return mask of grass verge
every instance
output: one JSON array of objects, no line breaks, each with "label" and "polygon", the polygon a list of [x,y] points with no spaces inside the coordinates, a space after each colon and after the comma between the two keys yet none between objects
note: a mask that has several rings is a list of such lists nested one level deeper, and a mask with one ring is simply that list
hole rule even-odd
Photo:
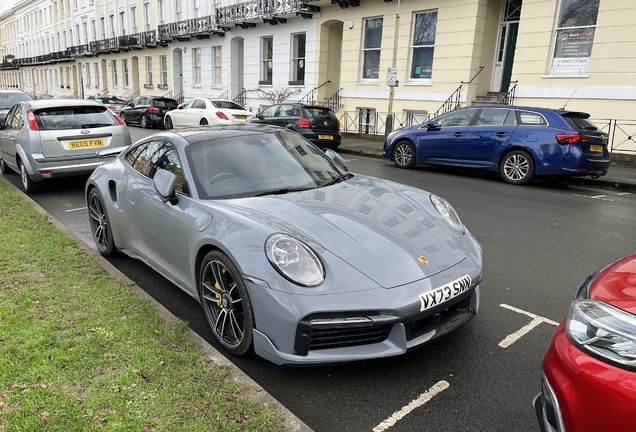
[{"label": "grass verge", "polygon": [[128,287],[116,281],[26,201],[6,184],[0,181],[0,431],[118,431],[284,431],[284,426],[275,411],[246,398],[241,387],[226,377],[226,372],[205,362],[196,342],[188,336],[186,324],[180,321],[171,325],[162,321],[148,303],[131,293]]}]

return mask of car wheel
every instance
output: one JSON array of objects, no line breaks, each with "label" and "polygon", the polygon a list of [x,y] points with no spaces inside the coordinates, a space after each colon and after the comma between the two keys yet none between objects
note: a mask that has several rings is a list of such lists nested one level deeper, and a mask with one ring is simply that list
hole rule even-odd
[{"label": "car wheel", "polygon": [[4,174],[8,174],[13,172],[11,168],[7,165],[6,164],[2,158],[1,156],[0,158],[0,171]]},{"label": "car wheel", "polygon": [[201,119],[199,124],[202,125],[208,125],[208,123],[207,119],[203,118],[204,119]]},{"label": "car wheel", "polygon": [[253,337],[254,319],[251,304],[243,278],[229,258],[220,251],[212,251],[207,254],[202,261],[198,284],[200,298],[206,317],[216,339],[225,349],[236,355],[245,355],[253,349]]},{"label": "car wheel", "polygon": [[165,128],[166,130],[173,129],[174,127],[172,120],[170,116],[166,116],[165,119]]},{"label": "car wheel", "polygon": [[519,185],[525,184],[531,181],[534,176],[535,164],[533,159],[530,154],[523,150],[514,150],[504,156],[501,160],[499,166],[499,171],[502,178],[508,183]]},{"label": "car wheel", "polygon": [[24,189],[26,193],[31,194],[29,193],[34,193],[40,190],[40,184],[32,180],[27,171],[22,161],[18,161],[18,165],[20,172],[22,184]]},{"label": "car wheel", "polygon": [[94,189],[92,189],[88,197],[88,201],[89,221],[93,238],[100,254],[107,257],[115,255],[117,251],[114,240],[112,230],[108,216],[98,192]]},{"label": "car wheel", "polygon": [[144,114],[141,119],[141,127],[144,128],[148,128],[149,126],[148,119],[146,115]]},{"label": "car wheel", "polygon": [[416,160],[415,155],[415,149],[412,143],[408,141],[404,140],[398,142],[395,146],[393,152],[393,160],[395,165],[400,168],[412,168],[415,164]]}]

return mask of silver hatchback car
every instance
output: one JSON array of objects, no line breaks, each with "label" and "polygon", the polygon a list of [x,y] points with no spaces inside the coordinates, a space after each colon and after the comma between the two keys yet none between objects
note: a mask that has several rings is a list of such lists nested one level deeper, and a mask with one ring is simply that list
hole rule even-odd
[{"label": "silver hatchback car", "polygon": [[14,171],[20,173],[24,189],[28,193],[33,193],[40,189],[42,181],[49,178],[86,174],[90,173],[105,160],[97,155],[103,150],[129,146],[132,138],[123,120],[112,114],[106,106],[94,101],[67,99],[50,99],[17,102],[11,109],[4,122],[0,126],[0,170],[5,174]]}]

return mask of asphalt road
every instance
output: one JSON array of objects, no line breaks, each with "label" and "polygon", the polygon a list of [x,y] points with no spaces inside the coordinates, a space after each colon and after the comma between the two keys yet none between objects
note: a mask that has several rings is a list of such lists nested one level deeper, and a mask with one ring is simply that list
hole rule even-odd
[{"label": "asphalt road", "polygon": [[[636,251],[636,195],[632,194],[547,183],[518,187],[505,184],[495,176],[443,169],[423,168],[402,171],[386,161],[346,155],[350,170],[416,186],[444,197],[456,208],[464,223],[482,244],[485,258],[480,314],[453,334],[427,347],[396,358],[327,367],[303,368],[278,367],[255,356],[229,359],[316,431],[371,431],[396,412],[406,414],[391,427],[389,431],[535,431],[539,428],[530,402],[539,390],[542,357],[555,326],[549,322],[562,321],[578,286],[586,276],[614,260]],[[198,304],[141,262],[126,258],[118,258],[110,261],[167,308],[190,324],[193,329],[216,347]],[[54,180],[45,190],[31,197],[59,220],[92,245],[83,195],[84,177]],[[547,319],[504,349],[499,343],[528,324],[533,318],[524,311]],[[425,403],[419,397],[431,388],[442,390]],[[134,139],[156,132],[130,127]],[[9,175],[10,181],[19,186],[19,176]],[[408,413],[403,408],[415,400],[415,407]]]}]

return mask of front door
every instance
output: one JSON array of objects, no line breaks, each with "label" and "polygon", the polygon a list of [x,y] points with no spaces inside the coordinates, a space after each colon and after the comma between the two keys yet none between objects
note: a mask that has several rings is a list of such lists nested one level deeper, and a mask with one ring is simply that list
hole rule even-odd
[{"label": "front door", "polygon": [[509,89],[512,73],[520,16],[521,12],[522,0],[505,0],[502,13],[502,20],[501,20],[493,70],[493,78],[491,87],[491,91],[498,92],[507,92]]}]

